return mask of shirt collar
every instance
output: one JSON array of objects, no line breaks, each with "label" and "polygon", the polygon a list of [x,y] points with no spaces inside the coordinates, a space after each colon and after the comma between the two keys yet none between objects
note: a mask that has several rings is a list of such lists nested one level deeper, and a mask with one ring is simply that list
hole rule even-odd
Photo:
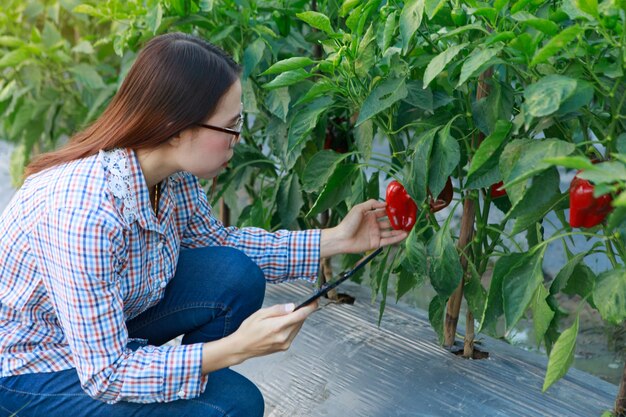
[{"label": "shirt collar", "polygon": [[[145,229],[160,230],[161,228],[154,214],[146,181],[135,151],[127,148],[116,148],[108,151],[100,150],[99,157],[106,173],[107,186],[114,197],[115,203],[123,217],[129,225],[136,221]],[[171,203],[169,194],[170,182],[179,180],[180,175],[176,174],[165,179],[161,184],[160,201],[159,205],[162,216],[166,215],[170,208]]]}]

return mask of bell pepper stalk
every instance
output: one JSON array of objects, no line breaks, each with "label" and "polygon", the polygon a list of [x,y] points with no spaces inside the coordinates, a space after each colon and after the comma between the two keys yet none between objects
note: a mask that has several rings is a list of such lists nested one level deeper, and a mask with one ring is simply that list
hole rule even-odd
[{"label": "bell pepper stalk", "polygon": [[437,212],[443,209],[448,206],[451,202],[453,197],[453,192],[454,192],[452,183],[450,177],[448,177],[447,181],[443,189],[436,199],[430,199],[430,206],[431,212]]},{"label": "bell pepper stalk", "polygon": [[402,184],[395,180],[393,180],[388,184],[386,191],[386,212],[392,228],[396,230],[403,230],[409,232],[411,231],[415,224],[417,215],[417,205],[408,194],[406,190]]},{"label": "bell pepper stalk", "polygon": [[580,178],[576,175],[571,182],[569,190],[570,202],[570,218],[569,222],[571,227],[591,228],[603,222],[612,209],[611,203],[613,199],[609,193],[598,197],[594,197],[594,186],[590,181]]},{"label": "bell pepper stalk", "polygon": [[502,197],[506,195],[507,195],[507,193],[505,189],[501,188],[503,184],[503,181],[499,181],[499,182],[492,184],[490,188],[490,195],[492,199],[494,199]]}]

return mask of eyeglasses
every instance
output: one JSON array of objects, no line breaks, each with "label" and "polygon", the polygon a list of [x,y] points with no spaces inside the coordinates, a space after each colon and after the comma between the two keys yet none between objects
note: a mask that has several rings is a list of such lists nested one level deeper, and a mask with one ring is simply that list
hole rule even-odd
[{"label": "eyeglasses", "polygon": [[233,149],[232,148],[239,142],[244,120],[243,121],[243,116],[240,116],[234,128],[226,128],[207,124],[197,123],[197,126],[202,127],[216,131],[226,133],[232,135],[232,136],[229,142],[229,148]]}]

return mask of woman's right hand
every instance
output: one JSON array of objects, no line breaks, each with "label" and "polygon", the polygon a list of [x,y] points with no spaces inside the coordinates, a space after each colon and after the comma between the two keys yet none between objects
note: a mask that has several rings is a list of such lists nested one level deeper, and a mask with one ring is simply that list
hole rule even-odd
[{"label": "woman's right hand", "polygon": [[283,304],[261,309],[256,312],[246,319],[232,336],[238,340],[237,347],[244,359],[260,356],[287,350],[308,316],[317,309],[318,303],[316,301],[293,312],[294,304]]},{"label": "woman's right hand", "polygon": [[254,313],[244,321],[234,333],[222,339],[203,344],[202,373],[206,374],[216,370],[238,364],[250,358],[287,350],[308,316],[318,308],[318,302],[316,301],[295,311],[293,304],[283,304],[261,309]]}]

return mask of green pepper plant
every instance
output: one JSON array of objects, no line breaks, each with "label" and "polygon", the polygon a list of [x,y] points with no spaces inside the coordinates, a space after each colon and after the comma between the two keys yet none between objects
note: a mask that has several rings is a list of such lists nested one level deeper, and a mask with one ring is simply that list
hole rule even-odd
[{"label": "green pepper plant", "polygon": [[[154,0],[142,8],[138,2],[109,1],[86,3],[60,2],[60,21],[77,28],[73,39],[67,29],[60,30],[62,51],[87,39],[99,56],[77,52],[71,62],[90,62],[105,86],[82,74],[92,85],[79,92],[92,99],[118,81],[113,75],[148,37],[175,29],[200,35],[231,53],[243,66],[242,81],[246,119],[244,140],[235,153],[233,165],[214,188],[213,203],[221,199],[233,210],[233,223],[274,229],[333,226],[354,204],[369,198],[383,198],[379,189],[393,180],[401,183],[418,206],[415,226],[402,247],[389,249],[370,271],[373,297],[380,296],[379,321],[384,311],[389,286],[394,286],[397,300],[429,281],[436,294],[429,303],[429,318],[443,346],[454,349],[460,305],[465,299],[467,314],[463,356],[474,357],[474,332],[505,338],[524,317],[532,321],[537,345],[544,345],[549,356],[544,391],[565,374],[571,364],[579,326],[579,310],[585,306],[596,309],[608,323],[622,323],[626,317],[626,196],[626,121],[624,72],[626,55],[625,0],[481,1],[457,0],[320,0],[309,2],[298,0]],[[19,105],[36,99],[32,89],[18,97],[27,60],[16,55],[0,62],[14,78],[0,85],[0,113],[5,116],[4,132],[17,133],[38,115],[18,115]],[[610,200],[599,220],[569,223],[570,189],[563,185],[575,174],[593,186],[592,198]],[[547,250],[560,245],[569,258],[553,280],[544,276],[542,268]],[[451,177],[455,195],[450,208],[435,214],[430,202],[443,191]],[[73,87],[82,78],[64,62],[53,79]],[[607,259],[607,270],[596,274],[585,262],[586,257],[599,254]],[[44,13],[34,14],[29,31],[41,31],[55,19]],[[79,124],[95,115],[100,107],[87,104],[87,113],[76,103]],[[626,389],[623,382],[613,412],[621,416],[626,408]],[[17,40],[2,37],[0,43],[6,56],[19,48]],[[597,242],[583,252],[575,248],[574,239],[581,236]],[[560,303],[563,296],[576,295],[578,306],[571,312]],[[23,38],[24,25],[13,25],[10,36]],[[18,143],[27,144],[25,137],[13,137]],[[47,54],[33,61],[47,62]],[[90,33],[86,21],[97,29]]]}]

